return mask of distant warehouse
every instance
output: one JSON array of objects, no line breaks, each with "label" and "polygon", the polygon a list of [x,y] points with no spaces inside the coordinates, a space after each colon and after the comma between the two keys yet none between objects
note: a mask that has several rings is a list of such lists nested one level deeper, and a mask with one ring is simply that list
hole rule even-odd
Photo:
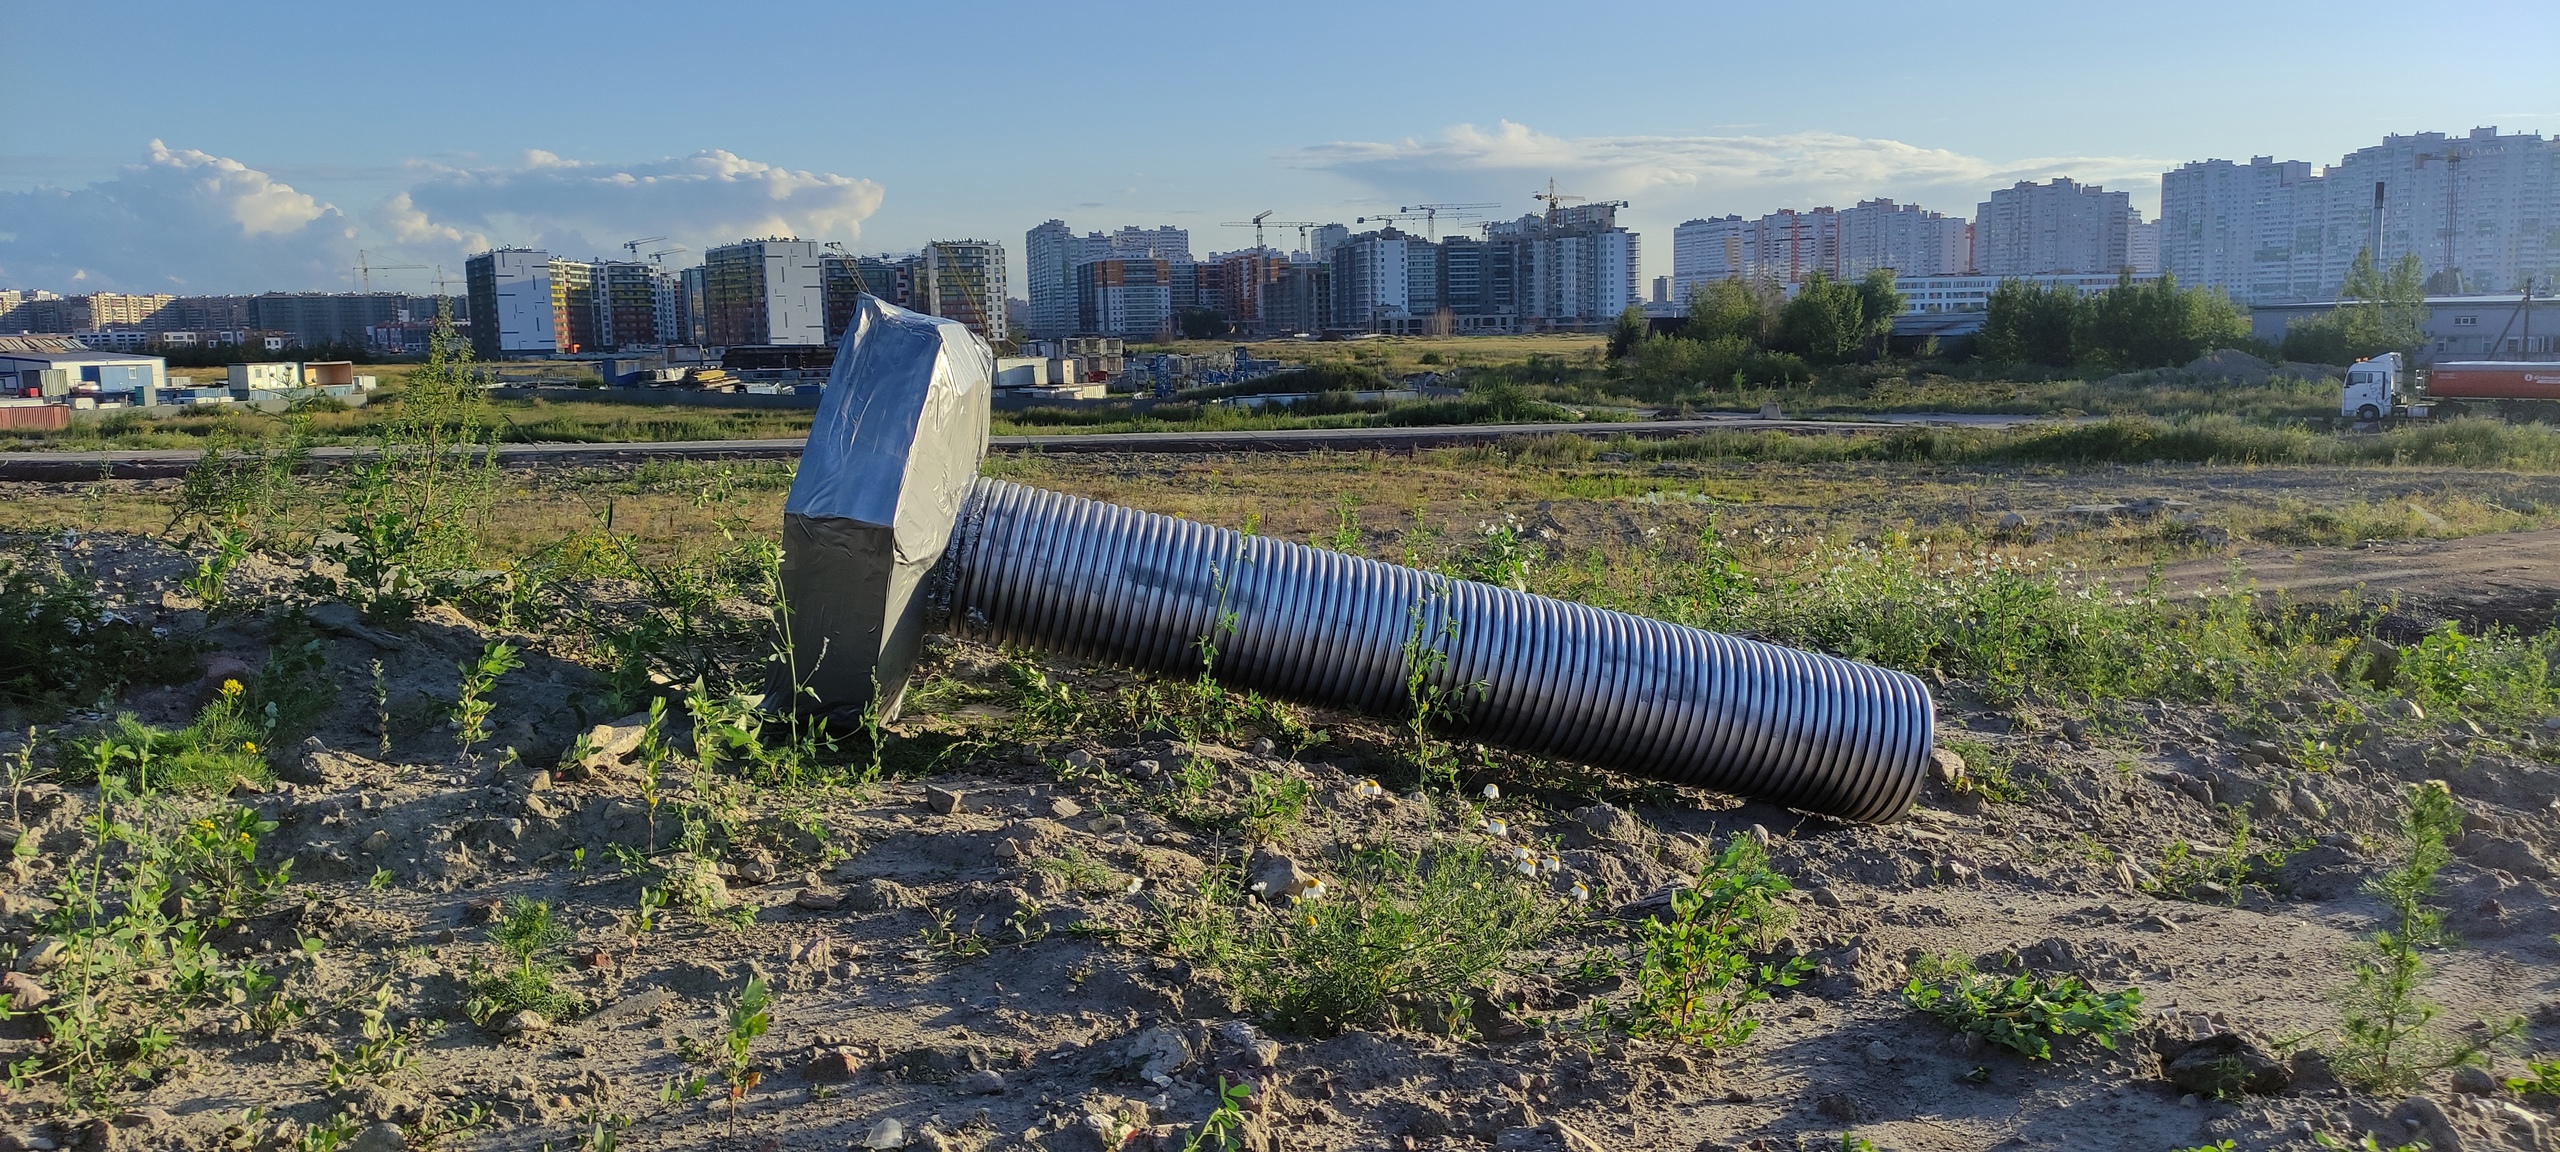
[{"label": "distant warehouse", "polygon": [[14,397],[62,398],[153,394],[166,385],[165,361],[158,357],[82,348],[72,341],[39,337],[0,337],[0,389]]}]

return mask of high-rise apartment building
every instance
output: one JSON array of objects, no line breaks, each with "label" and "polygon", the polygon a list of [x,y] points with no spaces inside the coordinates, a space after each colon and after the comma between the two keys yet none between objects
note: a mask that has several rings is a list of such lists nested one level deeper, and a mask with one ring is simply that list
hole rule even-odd
[{"label": "high-rise apartment building", "polygon": [[470,335],[475,357],[484,360],[549,355],[559,350],[551,280],[552,260],[547,252],[535,249],[499,249],[468,257],[465,267],[468,310],[471,317]]},{"label": "high-rise apartment building", "polygon": [[1387,322],[1414,317],[1410,304],[1410,272],[1409,247],[1419,247],[1425,242],[1393,228],[1354,235],[1331,250],[1332,327],[1356,331],[1380,331],[1395,327]]},{"label": "high-rise apartment building", "polygon": [[1516,263],[1516,313],[1521,327],[1529,329],[1588,330],[1604,327],[1641,298],[1638,281],[1640,253],[1638,236],[1616,224],[1617,203],[1604,201],[1488,225],[1486,243],[1513,249]]},{"label": "high-rise apartment building", "polygon": [[706,290],[705,269],[698,265],[684,269],[676,275],[675,325],[678,335],[675,344],[704,345],[708,340],[705,294]]},{"label": "high-rise apartment building", "polygon": [[1052,219],[1025,232],[1025,257],[1029,308],[1028,334],[1034,338],[1051,339],[1073,334],[1081,318],[1076,274],[1081,241],[1062,220]]},{"label": "high-rise apartment building", "polygon": [[1169,225],[1151,229],[1125,226],[1112,233],[1093,232],[1079,237],[1062,220],[1050,220],[1025,233],[1026,280],[1029,293],[1031,337],[1053,338],[1074,332],[1083,317],[1077,269],[1086,263],[1103,260],[1165,260],[1169,270],[1168,291],[1175,311],[1199,305],[1198,276],[1187,230]]},{"label": "high-rise apartment building", "polygon": [[1005,290],[1008,273],[1004,248],[998,243],[977,240],[931,241],[918,253],[912,293],[914,310],[961,322],[973,332],[992,343],[1007,340]]},{"label": "high-rise apartment building", "polygon": [[2160,226],[2157,220],[2145,222],[2136,208],[2130,213],[2128,223],[2128,266],[2135,275],[2155,274],[2161,270],[2160,255]]},{"label": "high-rise apartment building", "polygon": [[1228,321],[1251,331],[1264,331],[1267,319],[1266,294],[1288,264],[1284,255],[1264,247],[1214,255],[1196,266],[1198,306],[1213,309]]},{"label": "high-rise apartment building", "polygon": [[1314,229],[1309,240],[1310,248],[1309,257],[1316,263],[1329,263],[1333,250],[1350,239],[1351,234],[1348,227],[1337,223],[1324,225]]},{"label": "high-rise apartment building", "polygon": [[2245,166],[2221,159],[2191,162],[2162,175],[2161,264],[2182,282],[2221,288],[2243,302],[2265,304],[2331,298],[2339,291],[2358,254],[2373,249],[2384,267],[2414,253],[2433,291],[2506,292],[2531,284],[2546,289],[2560,271],[2560,140],[2484,127],[2457,138],[2440,132],[2390,137],[2318,171],[2306,162],[2254,157]]},{"label": "high-rise apartment building", "polygon": [[2130,207],[2128,195],[2058,177],[2045,185],[2023,181],[1994,193],[1978,207],[1973,234],[1973,271],[1999,276],[2053,273],[2109,273],[2130,268]]},{"label": "high-rise apartment building", "polygon": [[1112,259],[1083,262],[1076,270],[1079,304],[1078,330],[1084,334],[1118,336],[1125,340],[1153,340],[1172,330],[1176,314],[1172,305],[1171,262],[1161,259]]},{"label": "high-rise apartment building", "polygon": [[815,345],[827,342],[823,252],[818,242],[786,238],[765,238],[712,248],[705,255],[703,282],[706,341],[714,346]]},{"label": "high-rise apartment building", "polygon": [[826,341],[832,344],[840,341],[855,314],[858,298],[869,290],[861,271],[862,259],[842,252],[828,251],[822,255],[822,275]]},{"label": "high-rise apartment building", "polygon": [[[654,263],[622,260],[598,260],[587,266],[592,351],[683,343],[677,299],[676,276]],[[555,270],[555,292],[561,279]]]},{"label": "high-rise apartment building", "polygon": [[595,352],[608,347],[599,341],[597,327],[596,266],[592,263],[555,258],[551,262],[552,311],[556,344],[559,351],[568,353]]},{"label": "high-rise apartment building", "polygon": [[1809,211],[1781,210],[1750,221],[1734,215],[1687,221],[1673,230],[1673,270],[1668,287],[1673,301],[1683,300],[1699,285],[1727,279],[1765,280],[1795,284],[1818,272],[1836,279],[1855,279],[1882,268],[1906,275],[1941,275],[1970,270],[1972,226],[1965,220],[1886,199],[1874,199],[1845,210],[1822,206]]}]

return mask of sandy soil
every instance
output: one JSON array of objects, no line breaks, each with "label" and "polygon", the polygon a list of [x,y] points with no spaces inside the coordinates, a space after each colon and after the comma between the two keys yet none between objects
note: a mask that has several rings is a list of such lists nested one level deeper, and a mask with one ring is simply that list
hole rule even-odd
[{"label": "sandy soil", "polygon": [[[715,862],[722,894],[754,912],[742,927],[675,913],[655,932],[634,930],[640,883],[607,860],[607,845],[667,842],[633,770],[608,756],[581,773],[547,771],[576,734],[629,719],[600,715],[590,674],[541,653],[502,683],[497,737],[522,763],[458,757],[433,725],[412,725],[383,753],[366,684],[378,658],[395,702],[450,700],[457,662],[491,634],[458,614],[438,610],[399,634],[340,630],[326,642],[343,701],[269,791],[236,798],[279,822],[269,853],[295,860],[292,896],[224,944],[272,957],[315,1011],[270,1033],[212,1006],[190,1014],[173,1072],[128,1086],[106,1120],[69,1117],[46,1082],[9,1089],[0,1147],[293,1148],[292,1128],[350,1114],[369,1127],[348,1148],[398,1148],[401,1126],[486,1103],[495,1119],[438,1147],[834,1149],[887,1142],[925,1148],[1183,1148],[1221,1078],[1253,1084],[1246,1148],[1701,1149],[1835,1147],[1849,1131],[1886,1149],[2308,1147],[2314,1134],[2469,1148],[2552,1148],[2553,1098],[2460,1092],[2442,1075],[2412,1101],[2339,1088],[2323,1062],[2354,947],[2384,916],[2362,884],[2392,861],[2399,796],[2415,780],[2448,780],[2468,815],[2439,903],[2464,945],[2429,955],[2447,1022],[2525,1016],[2528,1052],[2560,1050],[2560,911],[2553,907],[2560,799],[2551,733],[2488,733],[2406,716],[2368,725],[2332,772],[2305,772],[2191,711],[2158,707],[2103,730],[2060,715],[1986,710],[1955,685],[1941,699],[1942,740],[1976,739],[2027,788],[2010,804],[1933,783],[1908,821],[1850,828],[1705,793],[1595,776],[1564,788],[1497,761],[1486,774],[1515,838],[1549,839],[1592,899],[1589,927],[1557,939],[1487,988],[1475,1039],[1404,1030],[1272,1036],[1244,1017],[1222,979],[1156,947],[1158,911],[1249,851],[1234,837],[1166,816],[1167,766],[1187,752],[1215,764],[1225,789],[1248,770],[1305,780],[1313,798],[1305,820],[1273,849],[1321,874],[1345,845],[1479,836],[1475,803],[1363,800],[1353,786],[1391,764],[1393,731],[1351,716],[1314,716],[1335,738],[1302,751],[1252,743],[1187,749],[1131,734],[1032,739],[859,793],[751,795],[739,815],[756,845]],[[1624,950],[1615,922],[1650,914],[1726,837],[1759,835],[1794,884],[1795,925],[1778,951],[1810,959],[1816,974],[1758,1010],[1766,1026],[1743,1048],[1714,1055],[1585,1027],[1592,1008],[1625,1001],[1624,979],[1579,968],[1588,948]],[[2119,1052],[2078,1044],[2033,1063],[1952,1034],[1899,999],[1913,963],[1940,952],[2142,990],[2145,1024]],[[2264,585],[2301,589],[2451,576],[2549,599],[2556,534],[2243,558]],[[583,1010],[509,1036],[462,1019],[472,965],[493,962],[485,920],[496,897],[544,898],[566,909],[577,939],[559,951]],[[2266,887],[2214,903],[2155,898],[2141,889],[2172,839],[2220,843],[2222,805],[2250,813],[2265,841],[2303,844]],[[96,790],[61,780],[29,786],[17,809],[44,849],[0,884],[0,935],[27,950]],[[739,1098],[663,1099],[666,1085],[709,1072],[690,1055],[718,1044],[722,1012],[751,974],[772,986],[774,1026],[753,1048],[762,1078]],[[180,630],[205,625],[169,588],[185,562],[152,540],[90,537],[74,550],[136,614]],[[2165,1078],[2165,1060],[2214,1035],[2269,1055],[2289,1083],[2272,1094],[2205,1100]],[[327,1057],[355,1043],[358,1001],[387,981],[393,1021],[422,1020],[429,1035],[407,1067],[330,1088]],[[256,561],[268,609],[211,625],[209,651],[259,653],[299,572]],[[943,644],[932,670],[966,685],[1001,682],[998,654]],[[926,942],[944,913],[997,939],[987,956],[962,960]],[[147,719],[181,723],[206,688],[180,684],[127,702]],[[907,718],[910,733],[1005,718],[983,702]],[[2276,706],[2278,723],[2299,722],[2336,692],[2315,684]],[[1110,879],[1075,890],[1043,861],[1100,861]],[[40,1050],[21,1016],[0,1061]],[[1008,920],[1039,938],[1008,943]]]}]

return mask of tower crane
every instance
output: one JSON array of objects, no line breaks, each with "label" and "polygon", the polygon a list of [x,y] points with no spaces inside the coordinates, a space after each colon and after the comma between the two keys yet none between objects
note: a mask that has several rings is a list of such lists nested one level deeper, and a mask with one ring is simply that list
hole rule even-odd
[{"label": "tower crane", "polygon": [[1502,205],[1489,203],[1428,203],[1400,207],[1399,212],[1422,212],[1426,225],[1426,239],[1436,240],[1436,222],[1439,214],[1448,213],[1453,221],[1483,219],[1478,213],[1500,209]]},{"label": "tower crane", "polygon": [[1300,221],[1268,220],[1274,210],[1265,210],[1248,221],[1225,222],[1220,226],[1241,227],[1251,227],[1255,229],[1257,249],[1267,249],[1264,239],[1264,227],[1296,227],[1301,233],[1301,249],[1306,246],[1308,230],[1322,226],[1319,222]]},{"label": "tower crane", "polygon": [[376,270],[425,270],[428,266],[415,264],[374,264],[369,262],[366,250],[360,249],[354,269],[360,284],[360,291],[370,294],[370,272]]},{"label": "tower crane", "polygon": [[654,236],[629,240],[622,244],[635,260],[640,258],[640,248],[644,245],[659,242],[669,238],[664,236]]},{"label": "tower crane", "polygon": [[654,264],[661,264],[663,256],[689,251],[686,247],[681,245],[674,245],[666,248],[654,250],[646,254],[648,259]]},{"label": "tower crane", "polygon": [[1426,214],[1419,212],[1399,211],[1391,213],[1377,213],[1355,218],[1355,223],[1366,223],[1372,221],[1378,221],[1392,225],[1400,221],[1407,222],[1426,219]]}]

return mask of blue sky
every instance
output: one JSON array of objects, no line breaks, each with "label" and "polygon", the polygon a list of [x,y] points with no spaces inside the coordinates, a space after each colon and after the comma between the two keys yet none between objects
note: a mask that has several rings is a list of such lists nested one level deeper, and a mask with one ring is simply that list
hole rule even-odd
[{"label": "blue sky", "polygon": [[[1669,272],[1670,226],[1686,218],[1888,196],[1963,216],[1994,186],[2061,175],[2126,189],[2149,214],[2161,169],[2191,159],[2268,154],[2326,164],[2391,132],[2560,131],[2560,2],[2431,2],[1621,4],[692,3],[201,4],[0,0],[0,101],[0,286],[195,292],[348,288],[358,248],[375,263],[444,264],[493,242],[540,244],[569,255],[609,255],[626,239],[663,234],[692,250],[751,234],[791,232],[873,252],[968,235],[1020,246],[1023,230],[1054,215],[1082,230],[1170,223],[1190,228],[1198,252],[1249,245],[1250,231],[1219,226],[1269,208],[1281,219],[1336,220],[1423,200],[1500,202],[1517,214],[1550,176],[1568,191],[1630,201],[1649,276]],[[390,271],[374,285],[427,288],[432,272]]]}]

